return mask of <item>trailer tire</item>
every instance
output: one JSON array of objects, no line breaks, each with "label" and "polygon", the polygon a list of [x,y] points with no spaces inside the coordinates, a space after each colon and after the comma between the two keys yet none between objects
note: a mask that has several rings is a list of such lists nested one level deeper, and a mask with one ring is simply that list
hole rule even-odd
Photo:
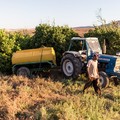
[{"label": "trailer tire", "polygon": [[30,77],[30,72],[29,68],[25,67],[20,67],[19,69],[18,67],[17,74],[18,76],[29,77]]},{"label": "trailer tire", "polygon": [[72,77],[74,79],[78,77],[81,72],[82,64],[80,59],[75,57],[75,56],[71,54],[67,54],[64,56],[63,57],[61,61],[61,68],[62,72],[65,76],[67,78],[71,78]]},{"label": "trailer tire", "polygon": [[107,87],[109,84],[109,79],[106,73],[102,71],[100,73],[99,71],[100,81],[100,87],[103,88]]}]

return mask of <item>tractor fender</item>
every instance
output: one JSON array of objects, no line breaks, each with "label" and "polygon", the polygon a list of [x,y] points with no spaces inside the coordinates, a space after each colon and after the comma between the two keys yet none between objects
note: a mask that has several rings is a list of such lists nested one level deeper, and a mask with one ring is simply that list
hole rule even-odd
[{"label": "tractor fender", "polygon": [[75,51],[67,51],[63,53],[63,56],[67,54],[70,54],[74,56],[75,57],[82,59],[80,53]]}]

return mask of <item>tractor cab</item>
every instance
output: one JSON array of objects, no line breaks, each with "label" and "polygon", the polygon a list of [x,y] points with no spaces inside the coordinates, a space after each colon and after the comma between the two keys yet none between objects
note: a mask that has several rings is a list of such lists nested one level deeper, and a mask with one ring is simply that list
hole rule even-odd
[{"label": "tractor cab", "polygon": [[93,37],[87,38],[73,37],[70,42],[70,44],[68,50],[69,51],[74,51],[78,52],[77,55],[79,53],[83,60],[87,60],[87,62],[90,58],[91,60],[92,54],[95,52],[99,52],[97,53],[102,54],[102,50],[99,43],[98,38]]}]

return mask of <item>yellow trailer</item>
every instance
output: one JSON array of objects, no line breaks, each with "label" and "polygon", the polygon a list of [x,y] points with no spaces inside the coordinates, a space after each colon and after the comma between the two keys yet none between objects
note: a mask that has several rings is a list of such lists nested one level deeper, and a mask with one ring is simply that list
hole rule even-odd
[{"label": "yellow trailer", "polygon": [[55,52],[53,47],[44,47],[40,48],[32,49],[17,51],[14,54],[13,52],[12,59],[13,68],[12,66],[13,73],[18,74],[16,75],[30,76],[30,74],[34,71],[40,71],[45,69],[49,69],[55,66],[56,66],[56,57]]}]

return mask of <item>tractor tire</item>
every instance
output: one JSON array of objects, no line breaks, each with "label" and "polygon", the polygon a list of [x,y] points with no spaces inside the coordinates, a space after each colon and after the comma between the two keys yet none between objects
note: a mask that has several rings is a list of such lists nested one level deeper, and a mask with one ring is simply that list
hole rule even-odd
[{"label": "tractor tire", "polygon": [[25,67],[20,67],[17,71],[17,73],[15,73],[19,76],[28,77],[30,77],[30,72],[29,68]]},{"label": "tractor tire", "polygon": [[78,58],[77,58],[71,54],[67,54],[64,56],[63,57],[61,61],[61,70],[63,74],[64,74],[66,78],[71,78],[72,77],[74,79],[78,77],[81,72],[82,64],[81,60]]},{"label": "tractor tire", "polygon": [[109,84],[109,79],[106,73],[102,71],[99,73],[100,79],[100,87],[103,88],[107,87]]}]

